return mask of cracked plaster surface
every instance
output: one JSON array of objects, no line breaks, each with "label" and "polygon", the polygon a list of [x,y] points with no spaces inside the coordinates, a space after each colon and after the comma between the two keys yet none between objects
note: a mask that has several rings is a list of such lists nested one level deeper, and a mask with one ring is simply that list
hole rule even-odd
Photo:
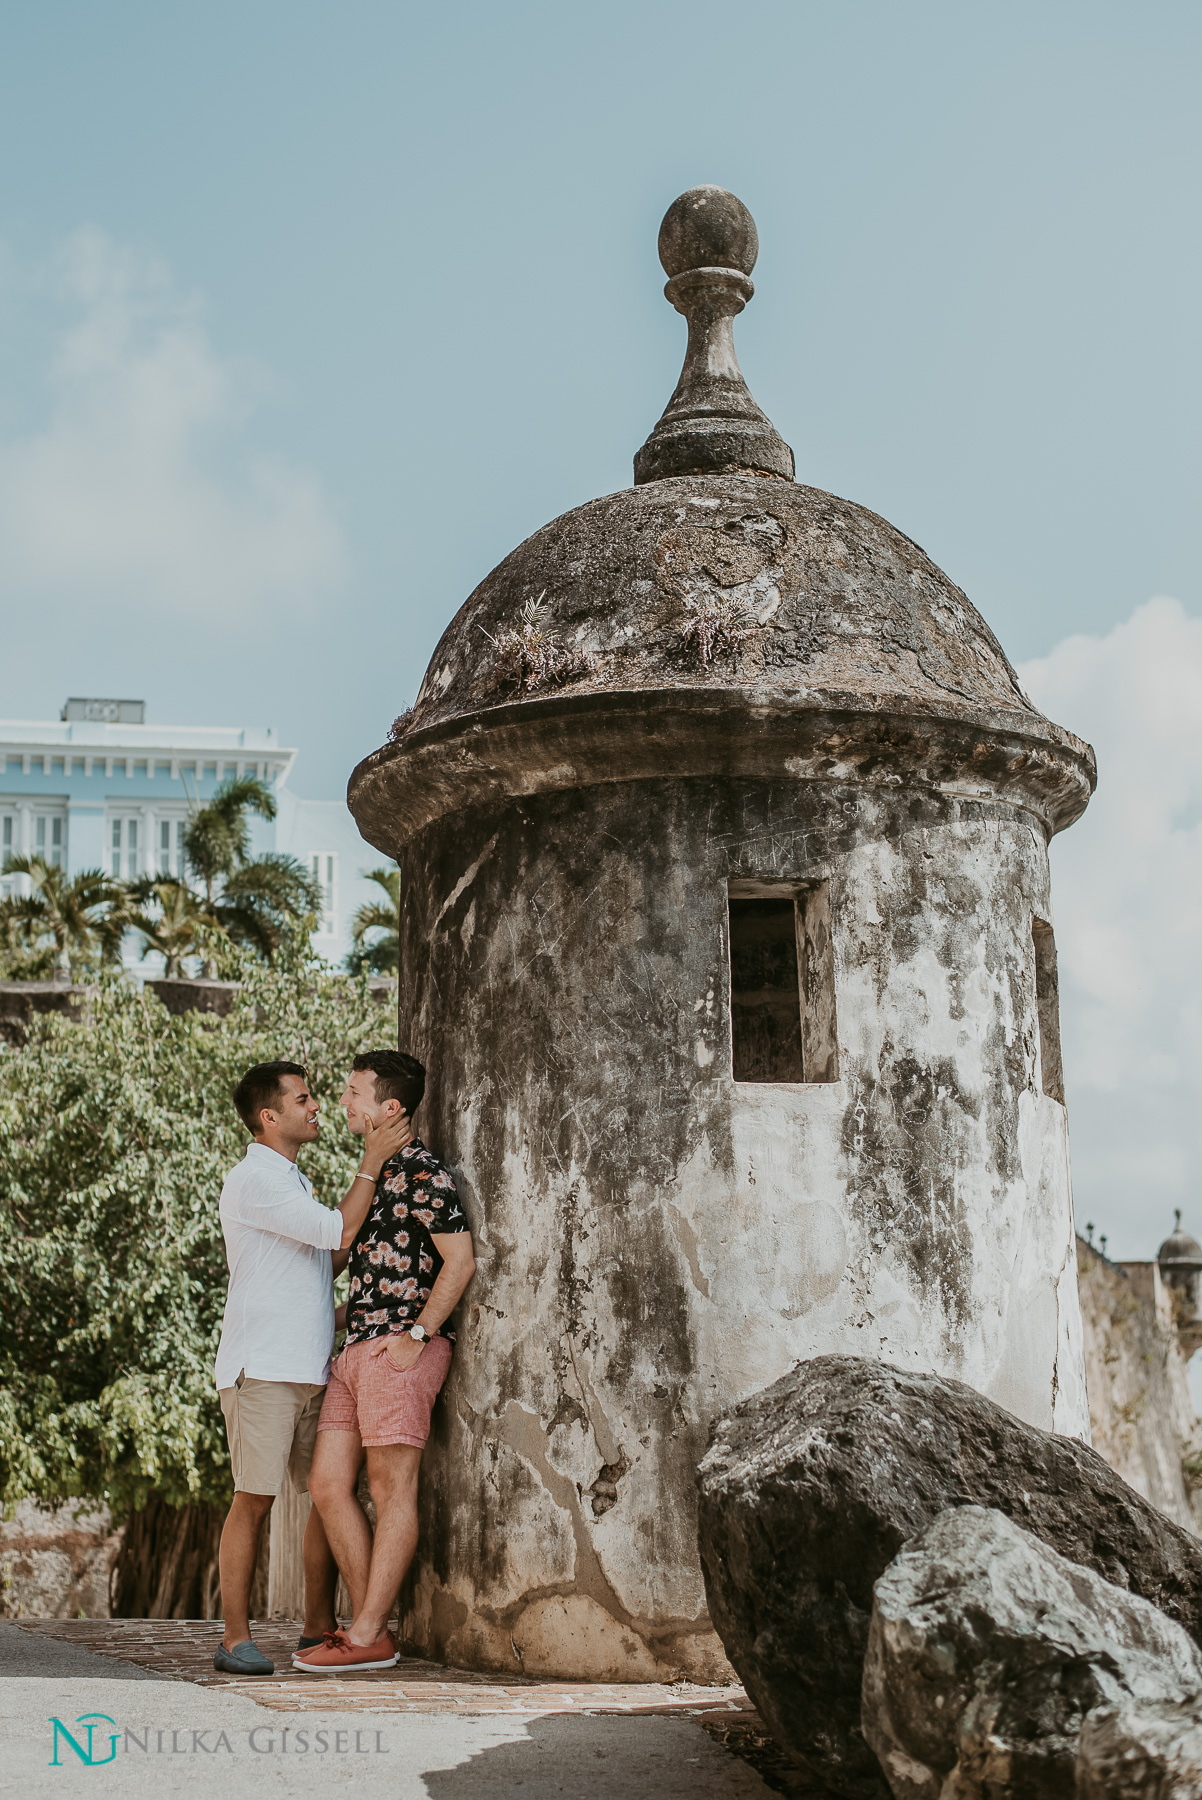
[{"label": "cracked plaster surface", "polygon": [[[976,800],[837,786],[694,780],[535,796],[429,828],[414,854],[426,882],[405,881],[401,995],[406,1040],[432,1067],[430,1134],[460,1172],[481,1255],[435,1447],[409,1630],[438,1654],[500,1668],[720,1677],[726,1665],[706,1622],[695,1538],[694,1472],[713,1418],[805,1358],[835,1350],[958,1375],[1034,1423],[1086,1434],[1079,1319],[1068,1274],[1072,1221],[1064,1108],[1041,1092],[1031,918],[1049,916],[1046,838],[1019,809]],[[798,1087],[732,1082],[725,883],[750,877],[829,882],[842,1078]]]}]

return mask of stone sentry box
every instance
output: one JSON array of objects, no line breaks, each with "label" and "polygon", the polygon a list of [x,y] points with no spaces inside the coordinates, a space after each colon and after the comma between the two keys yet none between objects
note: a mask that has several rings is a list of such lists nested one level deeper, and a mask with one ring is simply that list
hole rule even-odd
[{"label": "stone sentry box", "polygon": [[483,582],[443,634],[412,711],[353,775],[348,798],[366,839],[402,863],[400,1037],[432,1071],[422,1133],[455,1167],[478,1239],[479,1272],[462,1311],[459,1346],[423,1474],[423,1533],[404,1628],[430,1655],[475,1667],[599,1678],[719,1677],[726,1663],[706,1615],[696,1547],[694,1477],[712,1417],[808,1357],[835,1350],[961,1377],[1035,1425],[1088,1434],[1066,1140],[1054,1016],[1047,841],[1083,811],[1095,780],[1090,747],[1039,715],[971,603],[914,543],[865,509],[794,481],[792,455],[745,389],[730,324],[750,295],[756,228],[734,196],[701,187],[673,204],[660,234],[668,297],[689,319],[689,349],[677,393],[636,461],[636,486],[578,508],[533,535]]}]

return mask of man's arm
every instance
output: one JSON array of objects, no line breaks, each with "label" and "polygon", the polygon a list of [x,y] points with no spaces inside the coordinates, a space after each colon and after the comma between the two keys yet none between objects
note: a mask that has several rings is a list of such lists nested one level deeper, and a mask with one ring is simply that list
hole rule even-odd
[{"label": "man's arm", "polygon": [[275,1179],[256,1179],[253,1172],[230,1201],[223,1195],[222,1214],[244,1225],[336,1254],[352,1245],[370,1207],[379,1175],[388,1159],[412,1140],[409,1118],[401,1111],[375,1132],[368,1128],[359,1174],[336,1209],[325,1207],[305,1191],[299,1180],[284,1193]]},{"label": "man's arm", "polygon": [[[476,1268],[471,1232],[461,1232],[432,1235],[431,1240],[443,1262],[429,1299],[415,1322],[433,1336],[451,1314],[473,1276]],[[402,1335],[392,1335],[382,1338],[374,1354],[387,1353],[400,1370],[414,1367],[424,1346],[406,1333]]]},{"label": "man's arm", "polygon": [[402,1111],[390,1117],[380,1127],[374,1127],[370,1120],[366,1121],[364,1148],[359,1170],[338,1207],[343,1219],[340,1247],[332,1253],[335,1275],[346,1264],[341,1252],[348,1252],[362,1226],[374,1196],[376,1184],[387,1161],[410,1143],[413,1135],[409,1115]]}]

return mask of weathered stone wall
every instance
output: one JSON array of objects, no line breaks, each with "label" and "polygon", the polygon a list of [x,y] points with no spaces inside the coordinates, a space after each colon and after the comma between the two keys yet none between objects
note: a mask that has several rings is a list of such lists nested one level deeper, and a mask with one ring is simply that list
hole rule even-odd
[{"label": "weathered stone wall", "polygon": [[0,1617],[108,1617],[110,1609],[110,1575],[121,1543],[121,1531],[113,1529],[108,1509],[88,1502],[67,1502],[55,1510],[28,1499],[19,1502],[11,1519],[0,1522]]},{"label": "weathered stone wall", "polygon": [[[1037,1425],[1087,1433],[1064,1109],[1041,1091],[1032,916],[1049,917],[1046,834],[1012,805],[846,783],[692,780],[612,784],[471,810],[426,828],[406,853],[422,876],[403,884],[401,1040],[427,1061],[433,1077],[422,1129],[462,1177],[480,1262],[425,1478],[423,1537],[407,1631],[435,1656],[488,1667],[634,1677],[721,1672],[722,1654],[705,1612],[695,1533],[694,1473],[712,1418],[805,1358],[835,1350],[957,1375]],[[840,1058],[840,1080],[789,1087],[733,1082],[726,905],[728,880],[829,881]]]},{"label": "weathered stone wall", "polygon": [[1173,1318],[1171,1299],[1155,1262],[1114,1265],[1079,1238],[1080,1293],[1093,1446],[1132,1487],[1180,1525],[1202,1531],[1202,1435]]}]

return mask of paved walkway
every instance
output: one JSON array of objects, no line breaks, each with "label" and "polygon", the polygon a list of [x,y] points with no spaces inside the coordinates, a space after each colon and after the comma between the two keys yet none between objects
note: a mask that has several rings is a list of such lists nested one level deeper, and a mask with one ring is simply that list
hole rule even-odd
[{"label": "paved walkway", "polygon": [[391,1672],[321,1679],[286,1673],[297,1626],[262,1626],[258,1640],[279,1659],[280,1679],[251,1682],[216,1675],[210,1659],[220,1628],[213,1623],[85,1620],[0,1622],[0,1799],[96,1800],[222,1800],[251,1791],[288,1800],[398,1800],[770,1800],[770,1790],[810,1800],[811,1791],[789,1777],[741,1689],[500,1679],[408,1659]]},{"label": "paved walkway", "polygon": [[300,1630],[296,1621],[256,1624],[255,1641],[276,1664],[276,1676],[250,1679],[221,1674],[213,1669],[212,1654],[221,1634],[220,1621],[110,1620],[20,1621],[21,1630],[133,1665],[158,1677],[223,1688],[273,1710],[296,1712],[507,1714],[528,1715],[573,1714],[681,1715],[694,1718],[755,1713],[742,1687],[704,1687],[691,1684],[608,1684],[492,1676],[404,1657],[393,1670],[325,1676],[303,1675],[290,1664]]}]

